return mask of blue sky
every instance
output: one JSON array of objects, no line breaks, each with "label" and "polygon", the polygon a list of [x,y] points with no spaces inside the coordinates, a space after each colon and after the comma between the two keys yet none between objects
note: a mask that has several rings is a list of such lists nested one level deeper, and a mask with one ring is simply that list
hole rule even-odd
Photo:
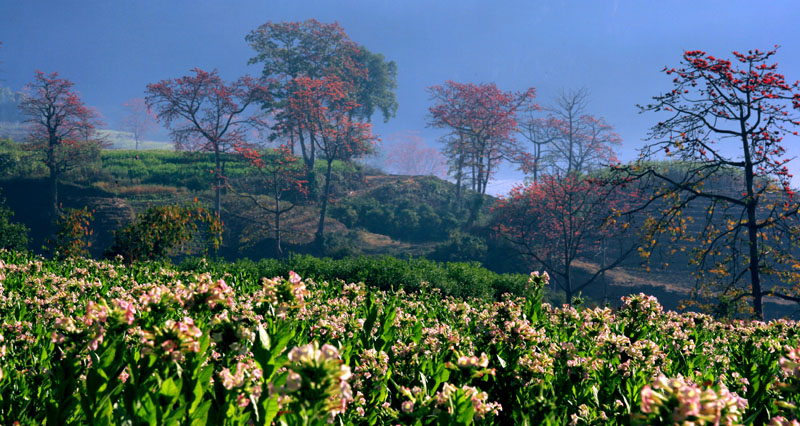
[{"label": "blue sky", "polygon": [[[399,112],[389,123],[376,122],[376,133],[385,136],[408,130],[418,131],[432,146],[442,131],[426,128],[426,114],[430,103],[425,88],[449,79],[462,82],[495,82],[504,91],[536,87],[538,103],[546,106],[561,89],[587,88],[590,93],[589,111],[614,124],[624,140],[621,159],[632,159],[656,116],[639,114],[635,106],[668,89],[670,80],[659,71],[665,66],[677,66],[683,50],[704,50],[718,57],[730,57],[731,50],[767,49],[776,44],[782,45],[776,58],[789,81],[800,79],[800,8],[796,1],[577,1],[402,1],[368,0],[360,1],[152,0],[52,1],[35,0],[5,0],[0,3],[0,80],[16,91],[32,78],[34,71],[56,72],[73,81],[86,103],[99,109],[114,128],[125,114],[122,105],[128,98],[141,97],[147,83],[187,74],[191,68],[218,69],[223,77],[231,80],[247,73],[257,75],[261,68],[246,65],[253,53],[243,38],[249,31],[268,21],[296,21],[314,18],[324,22],[338,21],[353,40],[397,62]],[[790,141],[790,154],[800,155],[799,140]],[[504,171],[499,179],[513,180],[517,175]]]}]

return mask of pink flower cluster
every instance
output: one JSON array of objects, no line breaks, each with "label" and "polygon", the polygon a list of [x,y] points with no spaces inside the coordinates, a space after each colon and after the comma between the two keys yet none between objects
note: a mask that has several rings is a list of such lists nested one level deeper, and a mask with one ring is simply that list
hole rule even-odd
[{"label": "pink flower cluster", "polygon": [[672,379],[662,375],[655,379],[652,385],[646,385],[641,392],[641,412],[648,414],[655,414],[657,418],[664,418],[671,419],[668,424],[689,425],[736,425],[741,423],[744,412],[748,405],[746,400],[731,392],[721,383],[718,392],[712,388],[702,388],[680,376]]},{"label": "pink flower cluster", "polygon": [[223,368],[218,374],[222,382],[223,387],[229,390],[239,389],[241,391],[237,396],[237,404],[241,407],[246,407],[252,398],[257,401],[262,391],[261,379],[263,374],[261,369],[257,366],[253,360],[248,360],[247,362],[239,361],[236,365],[234,374],[229,368]]},{"label": "pink flower cluster", "polygon": [[779,363],[782,370],[787,377],[793,377],[800,380],[800,347],[789,350],[786,356],[779,359]]},{"label": "pink flower cluster", "polygon": [[157,347],[163,355],[179,362],[183,361],[186,353],[194,352],[198,352],[200,347],[199,339],[202,335],[202,331],[195,325],[191,317],[184,317],[182,321],[166,320],[163,327],[158,327],[153,331],[141,331],[141,343],[143,344],[142,353],[152,353]]},{"label": "pink flower cluster", "polygon": [[[326,406],[330,415],[334,415],[344,413],[349,402],[353,400],[353,394],[348,381],[351,377],[350,367],[342,362],[338,349],[330,344],[325,344],[321,347],[315,342],[295,347],[287,354],[290,362],[288,374],[284,391],[290,394],[298,392],[310,391],[326,399]],[[305,399],[309,399],[307,394]]]}]

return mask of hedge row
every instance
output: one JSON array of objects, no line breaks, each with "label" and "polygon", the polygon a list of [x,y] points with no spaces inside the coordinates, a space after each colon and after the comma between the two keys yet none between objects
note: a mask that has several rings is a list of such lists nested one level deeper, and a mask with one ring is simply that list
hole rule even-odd
[{"label": "hedge row", "polygon": [[205,271],[230,274],[233,282],[245,285],[258,282],[261,277],[287,276],[291,270],[303,277],[319,281],[332,281],[340,279],[346,282],[363,282],[369,286],[384,290],[397,290],[401,288],[407,291],[419,291],[422,282],[426,282],[432,287],[440,289],[443,294],[457,297],[498,298],[505,293],[522,294],[529,277],[523,274],[497,274],[482,267],[476,262],[452,262],[442,263],[419,258],[400,259],[388,256],[347,258],[343,259],[319,258],[308,255],[293,255],[284,260],[266,259],[258,261],[240,260],[233,262],[210,262],[200,259],[188,259],[178,267],[182,270]]}]

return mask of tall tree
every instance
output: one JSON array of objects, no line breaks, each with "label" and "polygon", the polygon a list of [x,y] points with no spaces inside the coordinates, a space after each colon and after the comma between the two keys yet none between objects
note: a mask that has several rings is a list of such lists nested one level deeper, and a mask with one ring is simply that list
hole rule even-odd
[{"label": "tall tree", "polygon": [[[513,188],[508,197],[501,199],[493,210],[496,230],[516,247],[522,255],[532,261],[532,267],[542,266],[552,277],[555,284],[565,292],[567,302],[571,303],[573,295],[592,284],[607,271],[617,266],[639,247],[638,238],[631,238],[634,228],[618,215],[636,199],[636,193],[622,188],[602,184],[598,181],[572,174],[562,177],[551,175],[542,176],[537,182]],[[582,280],[577,280],[574,270],[575,262],[582,258],[593,257],[602,248],[604,241],[612,237],[625,242],[606,256],[597,269]]]},{"label": "tall tree", "polygon": [[485,194],[488,182],[504,159],[516,158],[520,150],[514,135],[517,129],[517,112],[526,109],[537,108],[532,101],[535,96],[535,90],[531,88],[521,92],[503,92],[494,84],[477,84],[448,81],[444,84],[427,88],[435,104],[429,108],[429,125],[450,130],[453,146],[447,152],[456,166],[455,175],[462,176],[464,167],[471,178],[471,190],[481,194]]},{"label": "tall tree", "polygon": [[33,81],[26,85],[23,99],[19,107],[27,122],[31,124],[29,137],[32,149],[43,154],[44,161],[49,170],[52,212],[53,217],[58,217],[59,208],[58,183],[65,172],[99,156],[99,145],[90,138],[94,128],[92,122],[95,114],[83,102],[78,94],[72,90],[74,83],[59,77],[57,72],[47,75],[40,71],[36,71]]},{"label": "tall tree", "polygon": [[132,98],[125,102],[123,105],[126,110],[126,115],[123,120],[122,126],[124,130],[130,132],[133,136],[135,143],[135,149],[139,151],[140,142],[152,131],[157,127],[156,117],[147,105],[144,99],[140,98]]},{"label": "tall tree", "polygon": [[[321,81],[325,78],[335,78],[341,83],[342,97],[352,103],[353,107],[348,110],[351,120],[368,122],[376,110],[380,110],[386,122],[398,110],[394,91],[396,87],[396,64],[352,41],[338,23],[327,24],[311,19],[303,22],[286,22],[278,23],[268,22],[249,33],[246,39],[257,53],[248,64],[263,64],[263,77],[275,80],[272,90],[273,101],[263,106],[279,115],[285,113],[295,90],[305,90],[304,84],[298,84],[297,79],[303,79],[301,83],[311,80]],[[317,198],[315,163],[317,156],[317,137],[307,128],[301,127],[280,126],[274,136],[283,138],[294,154],[298,149],[305,163],[312,198]]]},{"label": "tall tree", "polygon": [[307,183],[303,178],[304,174],[300,163],[300,158],[292,154],[288,147],[282,146],[273,150],[259,150],[245,146],[236,146],[237,152],[245,158],[252,169],[257,180],[256,187],[264,191],[266,195],[266,201],[251,191],[238,191],[244,196],[250,199],[254,205],[271,216],[273,221],[272,225],[276,251],[279,257],[283,257],[282,242],[282,236],[285,230],[282,229],[281,216],[295,208],[298,197],[304,197],[307,192]]},{"label": "tall tree", "polygon": [[[284,96],[275,95],[276,100],[285,99],[288,94],[285,89],[291,80],[298,77],[317,79],[328,76],[336,76],[350,86],[352,100],[359,105],[350,112],[359,120],[369,120],[376,110],[380,110],[385,121],[394,116],[398,107],[394,91],[396,87],[397,67],[394,61],[386,61],[383,55],[374,53],[352,41],[341,26],[337,23],[328,24],[311,19],[301,22],[265,23],[249,33],[245,38],[257,54],[249,60],[249,64],[263,64],[263,76],[281,81],[275,92]],[[281,105],[278,101],[272,105]]]},{"label": "tall tree", "polygon": [[247,130],[265,126],[263,115],[258,112],[248,113],[248,107],[259,102],[265,102],[268,98],[267,85],[262,81],[246,76],[228,84],[221,79],[216,70],[208,72],[195,68],[192,75],[161,81],[147,86],[146,105],[155,111],[158,119],[169,129],[177,150],[184,150],[213,153],[215,165],[214,171],[215,211],[219,216],[221,208],[221,192],[225,184],[222,170],[224,152],[230,152],[235,145],[243,143]]},{"label": "tall tree", "polygon": [[375,138],[371,133],[372,124],[356,121],[350,112],[360,105],[347,98],[346,83],[334,76],[317,79],[299,77],[294,80],[290,98],[278,118],[277,129],[301,129],[308,134],[313,147],[326,162],[323,191],[320,203],[320,218],[315,237],[315,243],[319,249],[323,249],[324,237],[324,227],[332,177],[332,165],[335,160],[349,160],[369,153],[373,148]]},{"label": "tall tree", "polygon": [[[789,294],[785,288],[765,288],[765,279],[792,276],[793,267],[800,267],[792,255],[797,234],[797,204],[790,186],[790,176],[786,164],[790,161],[783,142],[784,135],[796,135],[800,120],[795,110],[800,109],[800,88],[797,82],[790,84],[777,71],[777,64],[770,61],[776,50],[733,52],[733,60],[718,58],[698,50],[684,52],[680,67],[662,70],[672,78],[673,89],[653,98],[653,103],[640,107],[643,112],[660,112],[667,116],[650,130],[650,142],[643,150],[640,161],[623,169],[630,177],[642,179],[656,190],[655,195],[642,209],[664,202],[664,211],[649,227],[651,235],[680,235],[697,243],[695,261],[700,271],[708,271],[697,278],[710,286],[715,296],[730,302],[751,298],[753,313],[759,318],[763,318],[763,299],[767,294],[799,302],[798,293]],[[702,204],[705,212],[702,226],[689,227],[683,213],[688,206]],[[670,173],[647,162],[663,154],[679,163],[682,173]]]}]

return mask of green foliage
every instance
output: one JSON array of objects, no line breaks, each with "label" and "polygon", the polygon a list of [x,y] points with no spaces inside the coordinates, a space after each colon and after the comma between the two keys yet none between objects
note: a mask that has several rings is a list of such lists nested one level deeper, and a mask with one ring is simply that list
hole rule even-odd
[{"label": "green foliage", "polygon": [[[102,155],[103,171],[99,179],[115,182],[119,184],[139,184],[166,185],[178,187],[184,187],[192,191],[200,191],[212,188],[214,163],[213,154],[209,153],[190,153],[161,151],[105,150]],[[231,178],[237,178],[243,176],[247,173],[247,165],[238,160],[238,156],[225,154],[223,158],[225,164],[224,173]]]},{"label": "green foliage", "polygon": [[[349,227],[361,227],[371,232],[386,235],[398,240],[415,242],[424,241],[440,241],[448,238],[449,234],[460,229],[467,223],[468,215],[455,213],[451,202],[454,196],[452,185],[435,177],[418,177],[413,179],[401,180],[380,186],[363,195],[348,198],[331,207],[331,216],[343,222]],[[482,213],[487,210],[481,205]]]},{"label": "green foliage", "polygon": [[187,205],[177,205],[155,206],[151,207],[130,224],[115,232],[115,243],[107,249],[105,255],[110,258],[120,256],[128,263],[145,260],[162,260],[173,254],[178,250],[184,247],[201,232],[205,235],[207,244],[216,249],[220,243],[219,239],[222,229],[222,225],[218,217],[213,213],[195,203]]},{"label": "green foliage", "polygon": [[89,255],[88,249],[91,245],[89,239],[93,232],[89,225],[93,219],[93,211],[89,211],[87,207],[80,209],[64,208],[55,223],[55,240],[50,242],[50,250],[54,257],[60,259],[79,257],[85,257]]},{"label": "green foliage", "polygon": [[[499,298],[503,293],[521,294],[526,285],[528,276],[521,274],[497,274],[482,267],[476,262],[459,262],[441,263],[421,258],[398,259],[390,256],[346,258],[339,259],[325,258],[318,258],[308,255],[293,255],[284,260],[266,259],[256,262],[248,260],[240,260],[234,263],[220,262],[210,263],[208,268],[218,274],[233,273],[252,279],[258,277],[287,276],[292,271],[312,279],[333,281],[339,279],[349,282],[362,282],[372,287],[382,290],[403,289],[414,292],[419,291],[424,285],[438,289],[444,294],[458,297]],[[195,270],[201,267],[196,260],[191,260],[179,267],[184,271]]]},{"label": "green foliage", "polygon": [[3,204],[0,207],[0,249],[20,251],[24,251],[28,249],[28,237],[29,229],[23,224],[10,221],[14,217],[14,212]]},{"label": "green foliage", "polygon": [[[191,191],[203,191],[212,188],[214,163],[213,153],[193,153],[153,150],[144,151],[124,150],[103,150],[102,155],[102,168],[94,179],[119,185],[134,185],[138,184],[161,185],[186,188]],[[245,180],[250,171],[248,164],[235,154],[223,154],[223,174],[230,180]],[[356,165],[334,161],[332,173],[336,176],[338,181],[352,181],[362,174]],[[321,174],[325,165],[319,164],[316,169]],[[257,187],[250,188],[254,194],[261,194]],[[336,187],[336,191],[343,191],[347,187]],[[345,177],[348,179],[338,179],[338,177]]]},{"label": "green foliage", "polygon": [[484,239],[474,235],[456,231],[451,233],[447,241],[436,246],[434,250],[428,257],[434,260],[441,261],[460,261],[466,259],[483,259],[487,256],[488,247]]},{"label": "green foliage", "polygon": [[47,173],[47,168],[42,162],[35,158],[33,153],[28,149],[26,149],[26,145],[18,143],[10,139],[0,139],[0,175],[4,177],[44,177]]},{"label": "green foliage", "polygon": [[[665,312],[655,299],[641,294],[624,298],[619,308],[552,307],[541,302],[548,277],[534,273],[526,278],[519,296],[493,300],[453,298],[423,284],[416,293],[381,291],[363,284],[305,279],[290,271],[285,278],[267,276],[281,266],[278,262],[229,264],[195,261],[180,271],[160,263],[145,262],[128,265],[77,258],[58,262],[4,250],[0,255],[5,301],[0,308],[0,424],[218,424],[391,425],[569,425],[695,424],[788,424],[800,414],[800,326],[793,322],[719,322],[704,314]],[[467,280],[474,271],[466,264],[459,264],[449,273]]]}]

